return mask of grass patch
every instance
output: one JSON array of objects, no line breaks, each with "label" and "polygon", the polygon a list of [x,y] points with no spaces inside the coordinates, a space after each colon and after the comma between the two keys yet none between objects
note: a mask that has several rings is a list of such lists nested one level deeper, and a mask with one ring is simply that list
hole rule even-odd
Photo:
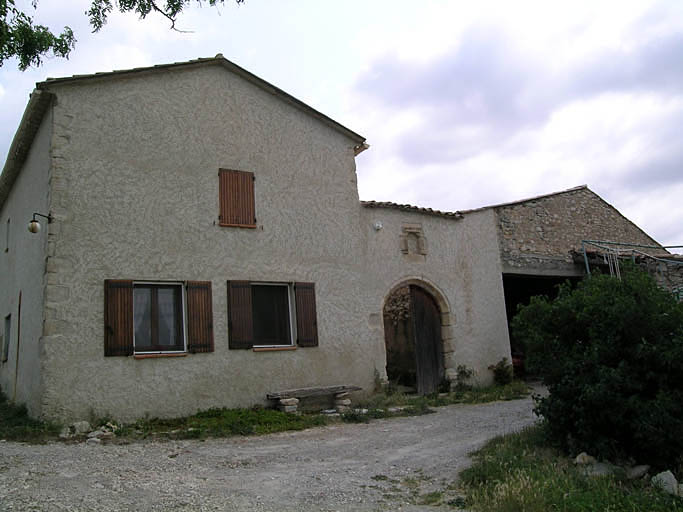
[{"label": "grass patch", "polygon": [[201,411],[192,416],[170,419],[143,419],[131,424],[122,426],[117,432],[117,436],[130,438],[165,437],[176,439],[215,437],[223,437],[239,435],[256,435],[295,430],[301,430],[327,424],[326,418],[320,415],[294,415],[275,410],[261,408],[239,409],[213,408],[205,411]]},{"label": "grass patch", "polygon": [[437,393],[426,396],[409,395],[388,390],[382,393],[378,393],[360,403],[356,406],[367,408],[370,412],[397,407],[406,407],[408,412],[406,415],[424,414],[429,408],[457,404],[473,404],[520,399],[529,395],[529,387],[522,381],[514,381],[503,386],[494,386],[479,388],[455,390],[449,393]]},{"label": "grass patch", "polygon": [[528,512],[544,512],[550,510],[569,512],[607,511],[618,512],[647,510],[651,512],[683,512],[683,500],[669,495],[653,487],[645,480],[628,481],[613,477],[586,477],[569,459],[547,444],[542,426],[533,426],[519,433],[495,438],[474,454],[474,465],[461,473],[461,481],[467,493],[466,505],[474,511],[501,512],[523,511]]},{"label": "grass patch", "polygon": [[432,491],[434,492],[427,493],[420,496],[418,502],[419,505],[423,505],[434,506],[440,504],[443,498],[443,493],[440,491]]},{"label": "grass patch", "polygon": [[12,440],[13,441],[44,442],[57,436],[61,427],[55,423],[44,422],[30,418],[24,405],[17,405],[10,403],[5,395],[0,390],[0,439]]}]

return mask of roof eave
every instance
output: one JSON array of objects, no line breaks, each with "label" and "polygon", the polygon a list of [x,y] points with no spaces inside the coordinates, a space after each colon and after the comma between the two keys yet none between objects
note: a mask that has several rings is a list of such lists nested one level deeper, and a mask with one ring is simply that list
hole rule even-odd
[{"label": "roof eave", "polygon": [[220,54],[215,57],[209,58],[201,58],[184,62],[171,63],[109,72],[52,79],[48,79],[35,85],[39,89],[44,90],[53,85],[113,78],[131,74],[148,73],[172,68],[189,67],[201,67],[215,65],[220,65],[256,86],[288,103],[307,114],[319,120],[331,128],[347,137],[357,144],[353,147],[363,147],[366,139],[362,136],[308,105],[291,95],[225,58]]},{"label": "roof eave", "polygon": [[25,162],[37,131],[52,100],[53,94],[48,91],[35,89],[31,94],[20,123],[10,146],[0,179],[0,209],[2,209],[17,178]]}]

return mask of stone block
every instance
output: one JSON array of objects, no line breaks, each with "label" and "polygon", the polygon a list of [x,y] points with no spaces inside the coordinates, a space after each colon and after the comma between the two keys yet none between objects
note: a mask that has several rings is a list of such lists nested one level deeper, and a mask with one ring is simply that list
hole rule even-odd
[{"label": "stone block", "polygon": [[348,392],[343,392],[335,394],[335,399],[342,399],[346,398],[351,394]]},{"label": "stone block", "polygon": [[337,413],[342,413],[350,411],[350,407],[345,405],[340,405],[336,406]]},{"label": "stone block", "polygon": [[299,404],[299,399],[295,398],[282,398],[284,399],[279,399],[279,405],[284,406],[295,406]]},{"label": "stone block", "polygon": [[350,406],[351,404],[351,400],[349,399],[338,399],[340,400],[335,400],[335,406]]},{"label": "stone block", "polygon": [[297,405],[290,405],[284,406],[286,405],[282,405],[278,407],[280,411],[288,413],[296,413],[298,408]]}]

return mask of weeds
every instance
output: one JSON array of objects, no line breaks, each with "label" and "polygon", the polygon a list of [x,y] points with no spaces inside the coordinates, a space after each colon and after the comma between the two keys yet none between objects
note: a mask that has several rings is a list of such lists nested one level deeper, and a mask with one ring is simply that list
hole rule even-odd
[{"label": "weeds", "polygon": [[60,430],[60,426],[56,424],[48,422],[44,422],[30,418],[24,405],[16,405],[9,402],[4,394],[0,390],[0,439],[36,442],[44,442],[51,438],[56,437]]},{"label": "weeds", "polygon": [[295,415],[269,409],[258,408],[248,409],[236,409],[212,408],[187,417],[171,419],[143,419],[131,424],[125,425],[116,432],[118,436],[133,438],[146,438],[150,436],[184,439],[214,437],[223,437],[241,435],[265,434],[290,430],[301,430],[326,424],[326,418],[320,415]]},{"label": "weeds", "polygon": [[541,426],[535,426],[518,433],[500,437],[491,441],[474,454],[474,465],[461,473],[461,480],[468,494],[466,499],[467,505],[474,511],[501,512],[515,510],[538,512],[550,510],[575,511],[608,510],[612,512],[646,510],[653,512],[683,512],[683,500],[669,495],[649,485],[647,481],[626,481],[612,476],[599,478],[586,476],[567,458],[547,444],[545,433]]}]

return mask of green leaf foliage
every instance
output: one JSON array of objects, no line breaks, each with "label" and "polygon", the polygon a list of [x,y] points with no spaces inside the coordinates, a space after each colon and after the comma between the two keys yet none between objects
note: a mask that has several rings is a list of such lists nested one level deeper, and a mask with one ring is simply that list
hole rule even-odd
[{"label": "green leaf foliage", "polygon": [[[33,18],[17,7],[14,0],[0,0],[0,67],[9,58],[16,57],[19,62],[18,68],[23,71],[30,66],[39,66],[46,55],[67,58],[75,45],[76,39],[71,29],[67,25],[58,36],[45,26],[34,24]],[[112,11],[116,10],[123,13],[134,12],[143,20],[151,13],[156,13],[168,19],[171,28],[175,29],[177,17],[185,8],[194,3],[201,5],[203,0],[166,0],[163,4],[153,0],[94,0],[86,13],[94,32],[101,30]],[[204,0],[211,6],[223,5],[225,0]],[[33,9],[37,8],[38,0],[32,0]],[[235,0],[238,5],[245,0]]]},{"label": "green leaf foliage", "polygon": [[546,420],[549,434],[563,448],[572,451],[585,451],[603,458],[630,458],[657,466],[675,467],[683,451],[683,307],[671,293],[658,287],[649,275],[633,268],[624,270],[621,280],[603,275],[595,275],[584,280],[574,289],[568,284],[562,286],[557,299],[533,298],[529,305],[521,308],[511,325],[515,336],[524,343],[529,367],[540,376],[549,390],[549,396],[537,399],[536,412]]},{"label": "green leaf foliage", "polygon": [[[167,18],[171,23],[171,28],[175,28],[177,16],[194,1],[190,0],[168,0],[164,3],[158,3],[154,0],[93,0],[90,8],[87,13],[94,31],[97,32],[106,24],[108,16],[114,8],[123,13],[130,12],[134,12],[142,19],[153,12],[157,13]],[[219,4],[224,4],[224,0],[208,0],[209,6],[215,6]],[[194,0],[197,4],[202,5],[202,0]],[[245,0],[235,0],[236,3],[243,3]]]},{"label": "green leaf foliage", "polygon": [[[34,25],[33,19],[25,13],[16,8],[14,0],[0,0],[0,66],[10,57],[17,57],[19,61],[19,69],[23,71],[31,65],[40,66],[43,57],[49,53],[59,57],[68,57],[68,56],[76,41],[72,31],[69,27],[65,27],[60,35],[53,34],[47,27],[40,25]],[[36,7],[37,0],[33,0],[33,7]]]}]

